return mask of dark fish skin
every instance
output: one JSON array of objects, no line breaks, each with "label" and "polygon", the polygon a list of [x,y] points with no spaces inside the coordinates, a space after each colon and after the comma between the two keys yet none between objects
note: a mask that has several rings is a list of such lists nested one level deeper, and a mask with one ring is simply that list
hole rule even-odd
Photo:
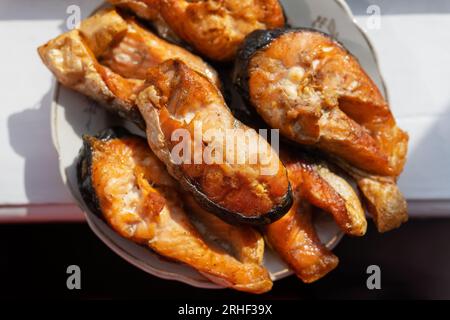
[{"label": "dark fish skin", "polygon": [[248,65],[253,55],[259,50],[264,48],[268,45],[275,39],[291,29],[280,29],[266,30],[257,30],[248,35],[238,50],[234,65],[233,78],[233,82],[241,94],[250,105],[250,100],[248,82],[249,78],[248,71]]},{"label": "dark fish skin", "polygon": [[269,224],[283,217],[289,210],[293,202],[291,194],[292,194],[291,186],[289,184],[287,192],[280,203],[271,210],[258,217],[248,217],[237,212],[231,211],[219,205],[210,199],[195,185],[186,180],[185,181],[185,186],[201,206],[210,212],[212,212],[225,221],[231,224],[235,224],[237,225],[242,223],[256,226]]},{"label": "dark fish skin", "polygon": [[[93,151],[92,146],[87,139],[83,138],[83,146],[80,150],[78,157],[77,168],[78,187],[83,198],[89,209],[99,217],[103,218],[99,202],[99,198],[96,193],[92,179]],[[95,136],[97,139],[106,141],[112,139],[125,137],[133,135],[129,131],[121,127],[113,127],[104,130]]]}]

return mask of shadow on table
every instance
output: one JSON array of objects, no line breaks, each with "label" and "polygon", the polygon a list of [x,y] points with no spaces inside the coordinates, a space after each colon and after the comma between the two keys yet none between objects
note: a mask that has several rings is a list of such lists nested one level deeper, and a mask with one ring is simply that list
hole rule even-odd
[{"label": "shadow on table", "polygon": [[[24,176],[24,185],[27,198],[30,203],[36,203],[40,202],[44,199],[61,198],[54,194],[56,188],[61,193],[65,192],[61,178],[58,169],[58,159],[56,151],[52,143],[50,112],[52,100],[52,87],[35,105],[22,111],[10,115],[8,119],[8,124],[9,142],[14,151],[25,159]],[[60,182],[61,191],[54,184],[51,189],[45,187],[50,183],[56,182]]]}]

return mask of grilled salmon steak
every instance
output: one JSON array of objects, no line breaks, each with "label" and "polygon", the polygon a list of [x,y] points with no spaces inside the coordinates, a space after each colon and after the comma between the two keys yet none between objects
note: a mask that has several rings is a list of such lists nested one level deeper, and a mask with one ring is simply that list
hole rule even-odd
[{"label": "grilled salmon steak", "polygon": [[148,142],[153,151],[166,166],[168,170],[182,185],[185,189],[193,194],[201,205],[209,211],[232,223],[267,224],[279,218],[288,211],[292,201],[286,170],[273,149],[257,132],[235,119],[226,105],[220,91],[207,78],[191,69],[180,60],[170,60],[149,70],[144,88],[139,94],[136,100],[142,115],[146,122]]},{"label": "grilled salmon steak", "polygon": [[[278,0],[209,0],[201,1],[179,0],[108,0],[113,4],[130,9],[142,18],[153,21],[158,25],[162,22],[177,36],[183,40],[204,56],[210,59],[218,61],[229,61],[233,59],[239,46],[247,35],[255,30],[279,28],[284,26],[285,21],[282,7]],[[159,15],[155,13],[159,10]]]},{"label": "grilled salmon steak", "polygon": [[183,194],[176,183],[167,172],[164,166],[150,150],[145,139],[130,134],[121,130],[110,129],[97,136],[84,136],[84,146],[80,154],[78,173],[80,191],[85,201],[92,211],[104,218],[111,227],[122,236],[135,242],[147,246],[157,253],[165,257],[191,266],[217,284],[243,291],[261,293],[271,289],[272,282],[266,269],[261,265],[264,246],[263,238],[257,231],[245,226],[231,226],[196,207],[185,208],[182,202]]},{"label": "grilled salmon steak", "polygon": [[407,220],[407,210],[406,201],[396,185],[396,180],[402,171],[406,160],[408,135],[398,127],[387,103],[374,83],[368,76],[355,58],[339,43],[323,33],[309,29],[277,29],[256,31],[249,35],[239,51],[233,78],[236,85],[247,101],[271,127],[280,129],[281,134],[295,142],[322,150],[326,155],[350,174],[356,181],[364,197],[364,201],[380,232],[387,231],[397,227]]},{"label": "grilled salmon steak", "polygon": [[236,64],[235,81],[248,100],[267,123],[274,128],[279,128],[282,134],[291,140],[303,144],[313,145],[346,161],[356,167],[376,175],[389,176],[398,176],[402,171],[406,158],[408,135],[398,127],[387,103],[374,83],[367,75],[358,62],[344,47],[327,35],[308,29],[279,29],[275,30],[257,31],[248,36],[240,51]]},{"label": "grilled salmon steak", "polygon": [[220,86],[218,77],[215,71],[199,57],[192,54],[186,50],[163,40],[141,27],[131,18],[122,17],[114,9],[105,9],[82,22],[79,28],[65,33],[50,41],[38,49],[39,55],[46,66],[52,71],[59,82],[68,87],[84,94],[100,103],[108,109],[122,116],[135,122],[142,127],[144,123],[134,102],[136,94],[140,91],[147,68],[158,64],[168,59],[175,58],[182,60],[193,69],[203,74],[216,85]]}]

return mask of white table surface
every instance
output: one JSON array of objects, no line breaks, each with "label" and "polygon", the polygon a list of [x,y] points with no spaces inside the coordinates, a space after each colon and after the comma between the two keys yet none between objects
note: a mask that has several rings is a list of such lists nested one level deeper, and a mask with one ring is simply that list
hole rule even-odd
[{"label": "white table surface", "polygon": [[[360,25],[366,30],[378,53],[382,73],[388,86],[391,105],[401,127],[410,133],[409,159],[405,171],[400,180],[400,187],[410,201],[412,216],[427,216],[450,215],[450,85],[450,0],[425,1],[421,0],[347,0]],[[59,175],[57,156],[51,141],[50,114],[52,76],[40,61],[35,48],[65,31],[66,7],[76,3],[81,7],[82,16],[86,16],[103,1],[96,0],[19,0],[1,0],[0,5],[1,72],[0,83],[0,98],[2,103],[0,117],[0,187],[0,221],[82,220],[81,210],[74,206],[70,194],[63,184]],[[368,24],[367,7],[374,4],[380,7],[382,15],[380,29],[370,29]]]}]

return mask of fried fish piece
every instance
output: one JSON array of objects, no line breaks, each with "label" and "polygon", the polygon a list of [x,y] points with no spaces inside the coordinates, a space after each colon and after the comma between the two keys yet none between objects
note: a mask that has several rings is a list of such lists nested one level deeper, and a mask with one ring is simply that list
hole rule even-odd
[{"label": "fried fish piece", "polygon": [[187,191],[191,192],[203,207],[231,223],[267,224],[279,218],[288,211],[292,201],[292,197],[286,171],[277,154],[266,141],[255,131],[235,119],[226,105],[220,91],[203,76],[191,69],[179,60],[171,60],[149,70],[147,75],[146,86],[139,94],[136,100],[142,115],[146,122],[148,142],[153,151],[166,166],[170,174],[176,178]]},{"label": "fried fish piece", "polygon": [[82,93],[100,103],[109,110],[114,112],[139,124],[143,124],[142,118],[134,103],[135,95],[144,81],[136,79],[126,79],[98,63],[95,53],[102,52],[110,42],[126,33],[128,24],[114,11],[104,11],[84,22],[88,25],[102,17],[105,23],[103,30],[98,23],[97,35],[98,41],[92,41],[96,38],[84,37],[78,28],[60,35],[37,49],[43,62],[50,70],[61,84]]},{"label": "fried fish piece", "polygon": [[404,197],[400,191],[395,181],[392,177],[375,177],[359,176],[357,179],[357,183],[363,195],[364,201],[369,212],[373,218],[378,231],[381,232],[386,232],[399,227],[404,223],[408,221],[407,203]]},{"label": "fried fish piece", "polygon": [[235,73],[235,82],[250,103],[271,127],[280,129],[281,133],[291,140],[303,144],[313,145],[344,160],[353,166],[373,174],[385,176],[399,176],[406,160],[408,135],[398,127],[387,103],[374,83],[361,67],[356,58],[352,55],[339,43],[325,34],[309,29],[277,29],[256,31],[249,35],[238,54]]},{"label": "fried fish piece", "polygon": [[285,21],[282,7],[278,0],[214,0],[200,1],[178,0],[160,0],[161,14],[164,20],[177,35],[191,45],[202,54],[213,60],[226,61],[233,59],[239,46],[247,35],[255,30],[284,27]]},{"label": "fried fish piece", "polygon": [[281,149],[280,156],[287,169],[289,178],[293,191],[294,203],[289,212],[279,220],[267,226],[264,233],[269,244],[292,269],[300,279],[306,283],[311,283],[323,277],[337,266],[338,258],[320,242],[312,221],[314,209],[318,208],[332,215],[335,221],[342,231],[349,235],[356,236],[361,236],[365,234],[367,227],[364,211],[359,198],[347,180],[340,176],[326,160],[305,150],[299,151],[290,151],[285,147]]},{"label": "fried fish piece", "polygon": [[99,62],[108,67],[114,72],[124,77],[129,78],[145,79],[147,69],[165,61],[171,59],[179,59],[186,63],[192,69],[204,75],[214,84],[219,88],[221,87],[220,81],[216,71],[199,57],[176,45],[171,44],[161,39],[152,33],[143,28],[132,19],[127,19],[128,31],[120,41],[110,45],[106,51],[99,57]]},{"label": "fried fish piece", "polygon": [[160,13],[160,0],[106,0],[110,3],[119,8],[132,12],[152,26],[160,37],[172,43],[178,44],[184,46],[187,44],[177,36],[170,28],[167,24],[162,17]]},{"label": "fried fish piece", "polygon": [[353,188],[345,178],[336,173],[328,162],[313,155],[309,155],[305,152],[289,152],[283,148],[280,156],[288,172],[288,176],[294,192],[298,194],[300,198],[304,199],[313,205],[332,215],[335,221],[342,231],[349,235],[356,236],[361,236],[365,234],[367,229],[367,223],[364,212],[359,198]]},{"label": "fried fish piece", "polygon": [[[80,154],[78,173],[80,191],[86,203],[91,210],[105,219],[112,228],[122,236],[135,242],[147,246],[160,255],[191,266],[215,283],[238,290],[254,293],[262,293],[271,289],[272,282],[267,271],[261,264],[264,244],[260,234],[248,227],[233,227],[219,220],[214,220],[202,211],[192,210],[188,214],[181,201],[182,197],[177,184],[166,171],[164,166],[150,150],[144,138],[130,135],[127,131],[108,130],[96,136],[84,136],[84,146]],[[222,241],[211,241],[212,236]],[[205,237],[210,232],[215,234]]]},{"label": "fried fish piece", "polygon": [[408,220],[407,203],[403,195],[400,191],[394,177],[387,177],[372,175],[353,167],[342,161],[335,161],[355,180],[362,195],[365,204],[368,211],[371,215],[379,232],[386,232],[399,227]]},{"label": "fried fish piece", "polygon": [[304,283],[311,283],[318,280],[323,277],[331,271],[338,265],[339,259],[320,242],[312,221],[312,208],[310,204],[299,196],[294,193],[294,204],[288,213],[279,220],[265,227],[265,236],[269,244],[280,257],[295,273]]},{"label": "fried fish piece", "polygon": [[[327,157],[322,154],[312,154],[305,150],[301,152],[289,153],[282,149],[280,157],[287,168],[290,181],[295,180],[302,197],[315,206],[333,215],[336,222],[346,234],[356,236],[364,235],[367,227],[367,223],[358,197],[353,190],[350,180],[355,182],[360,192],[365,207],[372,217],[379,232],[386,232],[396,228],[408,220],[407,203],[397,185],[394,177],[386,177],[371,175],[354,167],[343,161]],[[336,168],[335,163],[342,169]]]},{"label": "fried fish piece", "polygon": [[[220,61],[229,61],[233,59],[239,46],[247,35],[256,29],[269,29],[283,27],[285,23],[283,9],[278,0],[211,0],[201,1],[179,0],[140,0],[125,1],[121,0],[109,0],[109,2],[127,7],[143,18],[159,23],[163,22],[179,37],[209,59]],[[159,11],[159,15],[154,12]]]},{"label": "fried fish piece", "polygon": [[198,57],[179,47],[171,44],[159,38],[141,27],[132,18],[124,18],[112,9],[105,9],[82,22],[79,29],[72,30],[61,35],[38,48],[39,55],[44,63],[63,85],[82,93],[102,104],[108,109],[122,116],[135,122],[142,127],[144,123],[135,103],[136,94],[141,90],[146,69],[168,59],[177,58],[182,60],[193,69],[203,74],[214,83],[220,87],[218,76],[215,71]]}]

